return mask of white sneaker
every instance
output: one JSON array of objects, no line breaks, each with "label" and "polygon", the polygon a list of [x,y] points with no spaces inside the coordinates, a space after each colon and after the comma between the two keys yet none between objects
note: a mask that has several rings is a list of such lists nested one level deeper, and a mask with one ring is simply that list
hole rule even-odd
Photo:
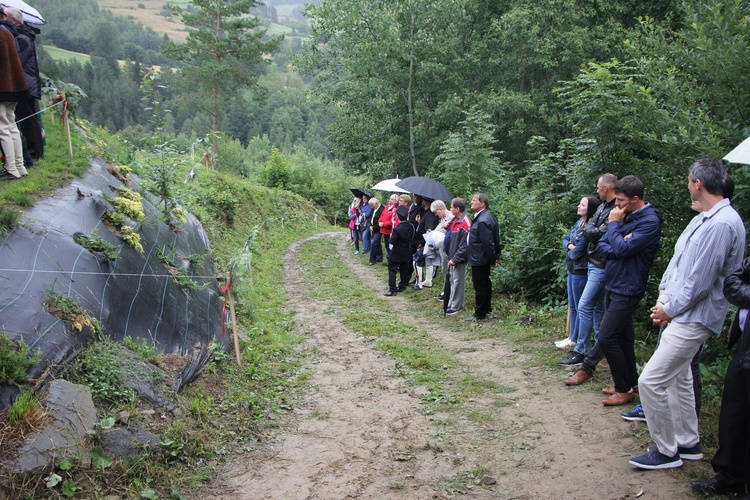
[{"label": "white sneaker", "polygon": [[559,341],[555,342],[555,346],[560,349],[565,349],[576,346],[577,344],[569,338]]}]

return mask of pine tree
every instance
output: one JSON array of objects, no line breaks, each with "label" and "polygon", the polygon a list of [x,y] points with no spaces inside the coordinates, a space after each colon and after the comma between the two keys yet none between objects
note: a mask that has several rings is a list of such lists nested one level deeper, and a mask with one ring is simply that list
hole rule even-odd
[{"label": "pine tree", "polygon": [[241,95],[242,90],[256,84],[260,65],[265,62],[264,56],[278,49],[284,35],[266,38],[266,30],[258,29],[259,19],[249,14],[251,8],[261,3],[256,0],[192,0],[194,11],[188,12],[178,7],[172,7],[174,12],[182,17],[184,24],[192,29],[184,43],[167,42],[163,50],[165,55],[185,64],[181,71],[184,76],[193,83],[198,94],[194,103],[211,116],[213,139],[213,154],[217,155],[218,147],[217,134],[219,127],[222,104],[228,97]]}]

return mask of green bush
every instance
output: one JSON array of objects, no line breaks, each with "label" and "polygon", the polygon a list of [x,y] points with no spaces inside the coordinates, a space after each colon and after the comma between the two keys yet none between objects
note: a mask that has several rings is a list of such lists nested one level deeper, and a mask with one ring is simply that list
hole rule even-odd
[{"label": "green bush", "polygon": [[26,373],[28,369],[35,365],[41,358],[38,352],[29,357],[30,350],[23,340],[20,340],[16,349],[13,349],[11,340],[5,335],[0,333],[0,384],[7,384],[12,383],[19,384],[25,382],[27,379]]},{"label": "green bush", "polygon": [[0,207],[0,233],[7,232],[13,229],[18,225],[18,221],[20,217],[20,213],[16,210],[8,209],[4,207]]},{"label": "green bush", "polygon": [[89,345],[82,355],[66,370],[66,377],[73,383],[88,385],[95,397],[107,402],[117,405],[131,404],[135,401],[136,396],[134,391],[125,386],[119,375],[121,364],[121,357],[118,346],[106,337]]}]

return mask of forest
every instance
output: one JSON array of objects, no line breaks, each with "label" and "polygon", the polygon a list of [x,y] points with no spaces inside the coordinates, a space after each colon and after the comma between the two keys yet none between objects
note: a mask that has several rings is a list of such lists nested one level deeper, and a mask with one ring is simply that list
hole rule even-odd
[{"label": "forest", "polygon": [[[647,197],[662,213],[665,238],[651,277],[657,282],[671,254],[672,246],[692,214],[684,181],[689,164],[702,156],[722,157],[750,134],[747,71],[748,4],[744,2],[659,0],[654,2],[573,0],[502,0],[357,2],[350,0],[326,0],[306,6],[308,30],[296,25],[292,36],[265,35],[263,40],[279,42],[267,56],[242,70],[251,78],[221,98],[217,110],[219,167],[309,197],[329,214],[342,216],[349,200],[348,183],[367,185],[392,176],[424,175],[442,180],[458,197],[482,190],[488,193],[506,244],[502,265],[493,275],[498,289],[556,305],[564,296],[560,238],[575,219],[575,205],[582,195],[593,193],[599,173],[635,174],[646,183]],[[144,76],[152,63],[175,69],[156,73],[155,82],[162,108],[169,111],[161,125],[184,150],[211,132],[212,120],[186,70],[188,63],[169,58],[168,40],[135,22],[101,11],[93,0],[76,0],[63,7],[51,0],[34,2],[49,20],[38,41],[92,54],[88,64],[55,61],[41,53],[42,70],[48,77],[78,85],[89,96],[78,103],[78,115],[121,135],[137,148],[156,126],[144,98]],[[737,187],[734,203],[742,215],[750,213],[747,166],[730,165]],[[251,3],[260,17],[256,34],[272,23],[275,9]],[[232,77],[220,82],[230,90]]]}]

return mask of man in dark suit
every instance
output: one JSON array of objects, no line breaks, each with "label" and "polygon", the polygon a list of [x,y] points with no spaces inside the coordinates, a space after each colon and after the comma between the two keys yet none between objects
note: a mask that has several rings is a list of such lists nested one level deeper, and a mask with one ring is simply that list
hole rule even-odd
[{"label": "man in dark suit", "polygon": [[492,310],[491,300],[492,288],[490,273],[492,267],[497,266],[501,246],[499,240],[499,229],[497,219],[489,210],[489,200],[487,195],[483,193],[478,193],[473,196],[470,206],[475,215],[468,237],[468,263],[471,268],[473,284],[475,292],[475,313],[465,321],[484,320]]},{"label": "man in dark suit", "polygon": [[747,488],[750,481],[750,322],[747,317],[750,310],[750,258],[746,258],[739,270],[727,277],[724,286],[724,294],[728,301],[740,308],[730,329],[728,349],[740,342],[727,369],[719,420],[719,448],[712,461],[712,466],[717,475],[706,481],[692,481],[691,485],[694,490],[714,494],[726,494],[735,493],[749,499]]}]

